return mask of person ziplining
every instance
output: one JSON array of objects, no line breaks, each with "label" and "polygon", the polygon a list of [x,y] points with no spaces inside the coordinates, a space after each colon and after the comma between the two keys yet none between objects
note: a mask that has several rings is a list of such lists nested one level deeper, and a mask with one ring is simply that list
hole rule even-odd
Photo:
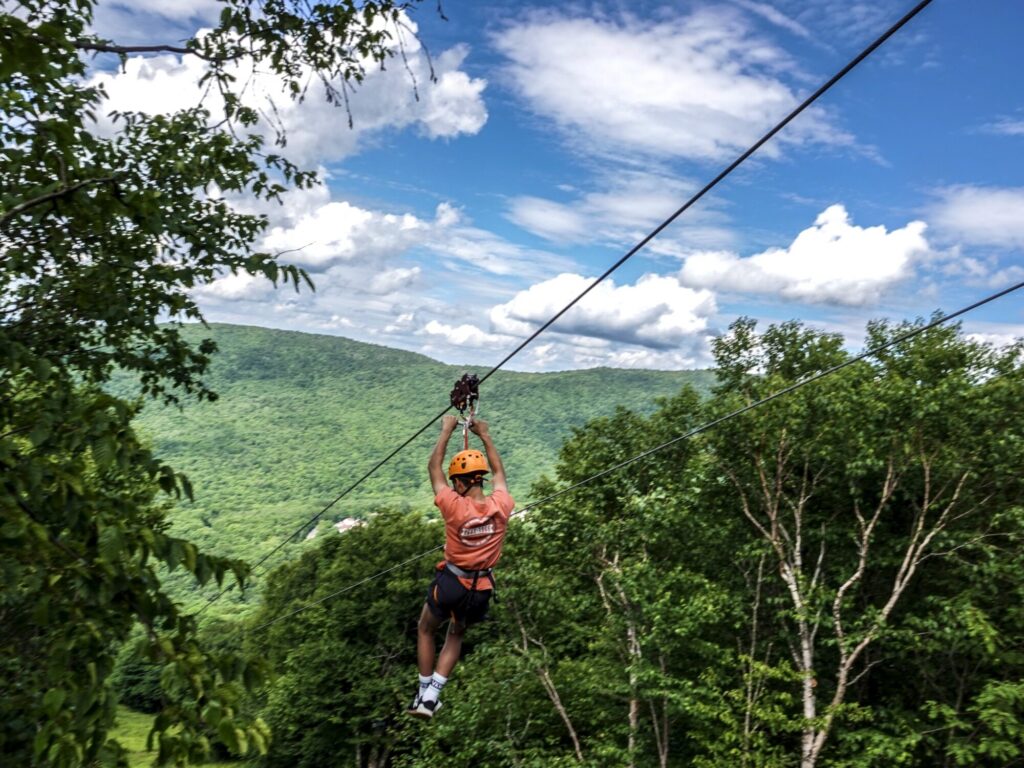
[{"label": "person ziplining", "polygon": [[[466,628],[484,619],[495,588],[493,569],[500,557],[509,518],[514,508],[514,501],[508,492],[504,468],[485,421],[474,418],[473,409],[464,421],[464,449],[451,458],[446,481],[443,465],[447,445],[459,422],[455,416],[443,416],[440,435],[428,461],[428,473],[445,526],[444,560],[438,563],[419,619],[417,645],[419,684],[407,714],[429,720],[441,707],[439,696],[461,654],[462,642]],[[476,400],[475,387],[470,395],[459,385],[468,382],[472,385],[477,377],[466,376],[452,392],[453,404],[462,411]],[[446,620],[449,624],[444,644],[435,662],[435,633]],[[486,455],[468,447],[468,435],[470,431],[481,439]],[[489,473],[491,477],[491,494],[485,494],[483,488],[484,476]]]}]

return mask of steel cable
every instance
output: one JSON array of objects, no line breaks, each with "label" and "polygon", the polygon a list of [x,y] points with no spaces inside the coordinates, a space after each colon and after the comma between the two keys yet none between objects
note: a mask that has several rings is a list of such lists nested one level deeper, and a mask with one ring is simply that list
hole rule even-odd
[{"label": "steel cable", "polygon": [[[699,426],[680,435],[540,499],[536,500],[513,512],[510,517],[520,515],[676,444],[705,432],[724,422],[731,420],[809,384],[833,374],[867,358],[875,355],[1024,287],[1024,280],[949,314],[922,325],[827,369],[805,377],[763,398]],[[442,549],[444,545],[439,545],[387,569],[374,574],[271,620],[257,626],[252,631],[257,631],[302,612]]]},{"label": "steel cable", "polygon": [[[618,269],[723,180],[773,137],[930,4],[934,0],[922,0],[844,66],[724,169],[568,303],[480,378],[480,383],[484,382],[500,369],[608,277]],[[253,574],[289,542],[318,521],[333,507],[428,429],[438,419],[450,410],[449,405],[429,421],[373,467],[260,559],[253,567]],[[232,588],[233,584],[212,597],[196,614],[201,615],[211,604]]]}]

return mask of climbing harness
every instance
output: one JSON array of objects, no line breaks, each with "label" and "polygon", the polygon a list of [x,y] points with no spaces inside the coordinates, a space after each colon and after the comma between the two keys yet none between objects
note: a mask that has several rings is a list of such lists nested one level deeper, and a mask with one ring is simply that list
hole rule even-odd
[{"label": "climbing harness", "polygon": [[445,568],[455,575],[461,578],[472,579],[473,587],[474,591],[477,583],[480,578],[489,578],[494,585],[493,573],[493,569],[489,568],[478,570],[467,570],[459,567],[448,561],[445,561]]},{"label": "climbing harness", "polygon": [[[474,418],[478,414],[479,388],[480,381],[477,375],[466,373],[456,382],[450,394],[450,400],[452,407],[459,411],[461,419],[459,423],[463,430],[464,451],[469,449],[469,427],[472,423]],[[468,417],[466,413],[468,409]]]},{"label": "climbing harness", "polygon": [[460,603],[460,608],[465,609],[471,601],[477,589],[478,582],[481,578],[490,580],[492,597],[491,598],[495,603],[499,603],[496,584],[493,573],[493,568],[488,568],[480,570],[468,570],[460,568],[449,561],[445,560],[443,568],[459,578],[472,579],[472,584],[469,590]]}]

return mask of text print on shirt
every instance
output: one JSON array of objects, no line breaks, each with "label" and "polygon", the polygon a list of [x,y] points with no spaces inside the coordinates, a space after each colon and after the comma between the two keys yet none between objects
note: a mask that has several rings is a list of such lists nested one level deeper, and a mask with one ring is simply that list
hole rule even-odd
[{"label": "text print on shirt", "polygon": [[459,528],[459,537],[462,544],[468,547],[479,547],[484,545],[492,539],[496,532],[492,513],[484,517],[476,517],[468,520]]}]

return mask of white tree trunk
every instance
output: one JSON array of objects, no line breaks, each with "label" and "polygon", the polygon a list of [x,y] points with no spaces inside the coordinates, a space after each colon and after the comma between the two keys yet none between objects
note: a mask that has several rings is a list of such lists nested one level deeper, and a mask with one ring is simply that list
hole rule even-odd
[{"label": "white tree trunk", "polygon": [[[562,701],[546,664],[540,663],[535,666],[535,671],[555,709],[566,728],[573,745],[575,757],[579,763],[584,762],[584,757],[580,741],[571,719]],[[541,650],[543,657],[547,658],[547,650],[541,641],[528,636],[524,622],[513,606],[522,641],[521,650],[524,657],[529,657],[529,647],[531,643],[537,646]]]},{"label": "white tree trunk", "polygon": [[[734,472],[724,468],[739,493],[744,514],[768,544],[777,561],[779,572],[793,605],[796,634],[792,657],[801,677],[802,734],[800,768],[815,768],[830,734],[837,713],[852,686],[868,669],[854,675],[855,668],[869,646],[876,640],[922,561],[926,558],[932,541],[950,522],[975,510],[959,511],[957,506],[969,475],[966,471],[937,490],[933,486],[931,457],[922,453],[917,457],[924,474],[923,489],[901,561],[888,594],[869,625],[850,638],[846,625],[846,598],[856,590],[870,566],[873,537],[882,513],[888,508],[902,475],[891,456],[875,508],[866,516],[855,502],[852,512],[856,523],[857,561],[853,571],[837,589],[831,607],[835,643],[840,657],[831,672],[835,683],[831,699],[823,709],[818,705],[815,654],[822,607],[809,604],[821,584],[825,554],[823,542],[813,572],[808,573],[804,563],[804,514],[814,491],[816,477],[810,477],[806,465],[795,491],[786,492],[786,485],[795,472],[788,464],[790,454],[784,435],[775,454],[769,462],[759,453],[754,456],[758,480],[756,505]],[[774,462],[773,475],[765,468]]]}]

